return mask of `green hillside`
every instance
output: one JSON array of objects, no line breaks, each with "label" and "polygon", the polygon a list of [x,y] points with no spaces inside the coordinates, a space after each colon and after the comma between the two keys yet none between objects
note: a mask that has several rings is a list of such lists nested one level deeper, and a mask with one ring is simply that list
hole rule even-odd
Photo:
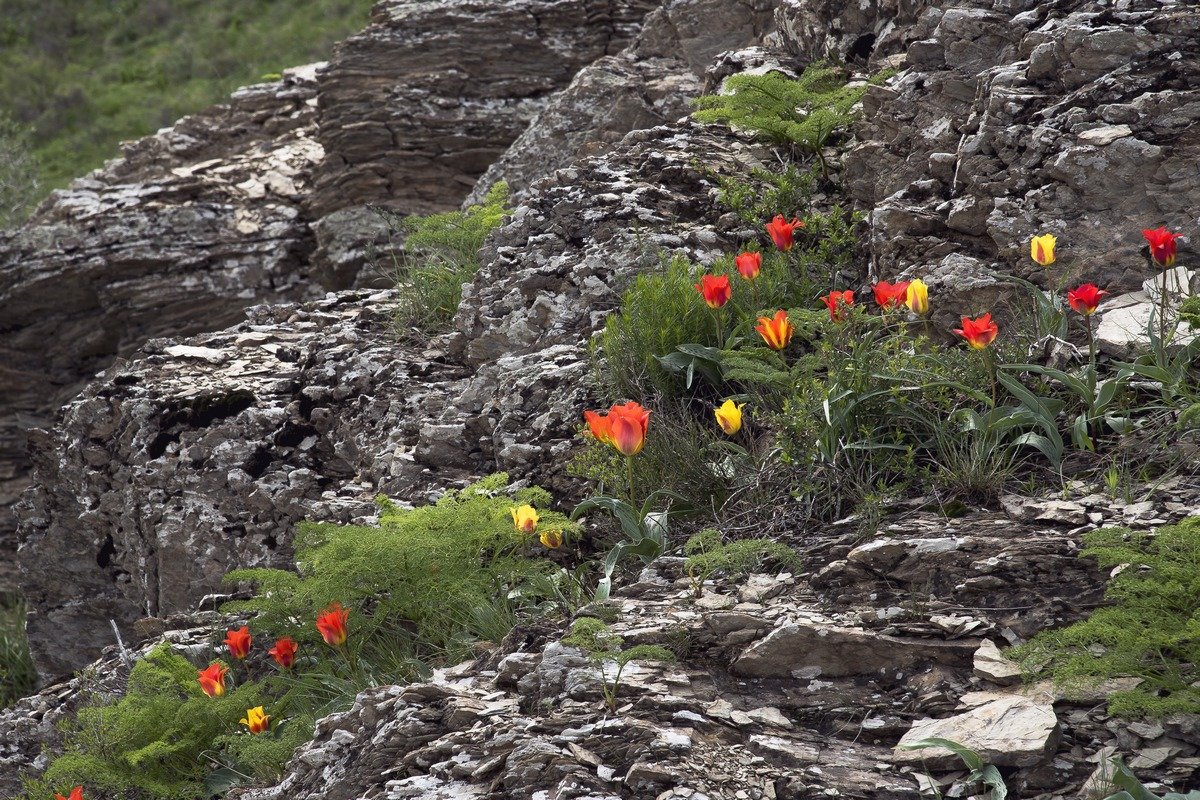
[{"label": "green hillside", "polygon": [[[4,0],[0,31],[0,194],[6,190],[5,163],[21,145],[11,123],[27,131],[25,147],[33,151],[40,196],[114,157],[118,141],[144,135],[226,97],[232,89],[294,65],[327,58],[332,44],[366,26],[372,0]],[[0,225],[4,224],[2,202],[0,196]]]}]

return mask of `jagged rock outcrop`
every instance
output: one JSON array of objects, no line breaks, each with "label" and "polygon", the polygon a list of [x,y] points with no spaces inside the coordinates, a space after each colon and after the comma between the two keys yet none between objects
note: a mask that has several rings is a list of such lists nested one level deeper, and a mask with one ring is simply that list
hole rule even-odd
[{"label": "jagged rock outcrop", "polygon": [[241,89],[226,106],[218,106],[126,147],[124,158],[56,193],[25,227],[0,234],[0,308],[5,309],[0,327],[0,590],[12,590],[15,521],[10,508],[27,484],[26,430],[49,425],[55,411],[116,356],[130,352],[152,336],[181,335],[231,324],[256,300],[278,302],[312,296],[306,265],[314,243],[301,209],[313,165],[322,158],[322,147],[310,136],[315,114],[315,66],[288,71],[280,82]]},{"label": "jagged rock outcrop", "polygon": [[[926,275],[951,317],[961,311],[977,312],[1008,292],[996,284],[997,275],[1018,275],[1047,286],[1085,279],[1113,290],[1134,288],[1157,271],[1139,256],[1142,229],[1164,224],[1177,231],[1191,228],[1200,187],[1191,166],[1200,156],[1200,90],[1188,77],[1200,70],[1200,18],[1193,5],[1141,0],[1112,5],[1080,1],[1049,3],[1015,0],[998,7],[992,2],[871,2],[847,5],[816,0],[784,0],[777,15],[785,45],[802,56],[869,56],[873,66],[900,65],[898,78],[868,92],[858,146],[847,153],[845,189],[869,208],[872,267],[877,276]],[[1044,231],[1060,236],[1060,261],[1049,273],[1029,260],[1028,238]]]},{"label": "jagged rock outcrop", "polygon": [[139,618],[182,612],[220,586],[223,574],[236,566],[289,563],[291,526],[301,518],[348,519],[370,515],[370,499],[379,491],[414,500],[422,490],[503,468],[554,487],[562,479],[587,391],[587,340],[619,298],[613,287],[660,247],[703,261],[735,244],[717,222],[716,175],[748,175],[759,162],[755,150],[727,132],[686,124],[633,134],[610,154],[583,162],[542,185],[489,243],[479,275],[464,298],[453,335],[423,352],[403,345],[390,331],[390,293],[345,292],[303,307],[259,306],[245,323],[218,334],[150,342],[136,359],[116,364],[66,407],[53,431],[33,435],[35,485],[22,505],[21,589],[33,609],[28,629],[41,671],[51,677],[84,665],[110,640],[109,619],[126,629]]},{"label": "jagged rock outcrop", "polygon": [[377,4],[367,30],[339,45],[328,63],[288,71],[281,82],[242,89],[226,105],[214,107],[124,148],[123,157],[58,193],[21,229],[0,235],[0,306],[6,311],[0,334],[0,555],[0,590],[12,589],[11,554],[15,546],[12,504],[27,485],[26,430],[48,425],[56,410],[117,356],[128,355],[148,339],[220,329],[238,320],[249,304],[307,299],[356,285],[367,247],[386,227],[365,206],[385,204],[401,214],[457,208],[482,172],[525,128],[533,114],[585,64],[622,48],[636,35],[643,17],[662,0],[391,0]]},{"label": "jagged rock outcrop", "polygon": [[[649,14],[638,37],[621,53],[596,60],[578,72],[568,87],[554,96],[504,154],[489,167],[468,198],[468,202],[481,202],[491,184],[504,179],[520,199],[535,180],[584,156],[607,148],[629,132],[677,120],[692,111],[692,100],[703,92],[702,80],[713,59],[721,53],[756,44],[773,25],[774,3],[769,0],[671,0]],[[721,19],[721,25],[709,24],[712,19]]]},{"label": "jagged rock outcrop", "polygon": [[660,0],[463,0],[391,0],[376,5],[368,30],[337,45],[321,80],[319,138],[328,155],[318,170],[311,203],[317,217],[348,206],[347,198],[394,207],[408,213],[429,213],[458,205],[477,179],[524,130],[535,113],[585,65],[623,48],[638,30],[645,14],[660,4]]}]

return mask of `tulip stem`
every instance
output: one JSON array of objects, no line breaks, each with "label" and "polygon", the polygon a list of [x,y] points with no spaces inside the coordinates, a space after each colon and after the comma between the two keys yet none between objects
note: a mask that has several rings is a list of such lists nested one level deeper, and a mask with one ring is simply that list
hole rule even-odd
[{"label": "tulip stem", "polygon": [[626,471],[630,505],[636,505],[634,493],[634,483],[633,460],[633,456],[626,456]]},{"label": "tulip stem", "polygon": [[724,328],[722,323],[720,310],[716,308],[712,308],[711,311],[713,316],[716,329],[718,349],[723,350],[724,348]]},{"label": "tulip stem", "polygon": [[1165,350],[1167,343],[1166,339],[1167,335],[1167,326],[1166,322],[1168,303],[1168,268],[1164,267],[1162,273],[1162,287],[1160,297],[1160,318],[1159,322],[1160,336],[1160,346]]},{"label": "tulip stem", "polygon": [[994,356],[991,350],[984,349],[983,354],[991,384],[991,408],[995,409],[997,405],[997,370]]}]

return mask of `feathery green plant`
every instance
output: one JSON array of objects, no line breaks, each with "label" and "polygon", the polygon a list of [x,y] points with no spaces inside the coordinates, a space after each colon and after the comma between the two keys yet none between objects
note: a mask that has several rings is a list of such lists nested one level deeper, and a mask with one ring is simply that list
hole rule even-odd
[{"label": "feathery green plant", "polygon": [[448,492],[433,505],[404,510],[382,498],[379,526],[345,526],[310,523],[300,525],[295,542],[297,572],[271,569],[241,569],[227,575],[229,582],[254,582],[258,591],[253,599],[228,604],[226,610],[254,614],[251,627],[277,636],[288,634],[303,644],[320,645],[311,619],[331,603],[338,602],[351,609],[350,659],[357,669],[383,669],[378,679],[387,679],[392,671],[382,665],[403,665],[406,674],[417,661],[452,659],[467,655],[479,631],[479,608],[494,606],[498,598],[520,597],[522,603],[533,604],[545,598],[533,596],[532,587],[548,585],[542,579],[559,570],[550,560],[532,557],[538,550],[537,537],[522,536],[514,530],[510,509],[528,503],[539,510],[541,529],[557,528],[570,535],[578,528],[562,515],[548,510],[551,495],[538,487],[510,490],[507,475],[500,472],[459,491]]},{"label": "feathery green plant", "polygon": [[686,556],[685,569],[697,595],[701,594],[704,582],[716,572],[724,572],[729,579],[734,579],[770,565],[782,569],[796,568],[801,563],[796,552],[785,544],[768,539],[746,539],[723,542],[720,531],[708,527],[688,539],[683,548]]},{"label": "feathery green plant", "polygon": [[[675,654],[670,650],[660,645],[638,645],[624,649],[622,637],[614,632],[602,621],[593,617],[582,617],[574,622],[568,635],[563,638],[562,643],[582,649],[592,659],[600,673],[602,694],[609,712],[616,713],[618,696],[622,674],[627,664],[638,660],[671,663],[677,660]],[[605,664],[614,664],[616,668],[611,681],[606,677]]]},{"label": "feathery green plant", "polygon": [[[40,778],[26,782],[26,800],[38,800],[83,784],[90,793],[169,799],[205,797],[204,780],[221,760],[216,747],[246,738],[262,739],[258,748],[238,747],[240,771],[246,774],[275,775],[297,745],[311,737],[311,725],[295,724],[286,735],[281,730],[255,737],[236,732],[248,709],[264,704],[263,689],[259,683],[248,682],[232,687],[221,698],[204,696],[196,679],[197,667],[167,645],[160,645],[136,663],[130,675],[126,695],[114,702],[98,697],[81,708],[75,718],[64,724],[64,749]],[[265,741],[277,738],[272,746]]]},{"label": "feathery green plant", "polygon": [[1154,535],[1121,528],[1104,528],[1085,534],[1082,557],[1094,557],[1104,569],[1121,568],[1110,580],[1104,596],[1110,604],[1093,612],[1087,619],[1062,629],[1042,632],[1030,641],[1011,652],[1028,672],[1043,669],[1064,686],[1083,686],[1118,677],[1140,677],[1140,685],[1109,694],[1109,713],[1121,716],[1162,716],[1176,712],[1200,713],[1200,565],[1200,517],[1192,517],[1176,525],[1159,528]]},{"label": "feathery green plant", "polygon": [[702,96],[695,101],[700,110],[694,112],[695,118],[703,122],[719,122],[758,133],[776,144],[792,144],[821,158],[821,151],[835,134],[848,128],[854,118],[853,111],[866,89],[866,85],[848,86],[845,71],[824,64],[812,64],[805,69],[798,79],[790,79],[782,73],[772,71],[759,75],[744,73],[726,78],[722,94]]}]

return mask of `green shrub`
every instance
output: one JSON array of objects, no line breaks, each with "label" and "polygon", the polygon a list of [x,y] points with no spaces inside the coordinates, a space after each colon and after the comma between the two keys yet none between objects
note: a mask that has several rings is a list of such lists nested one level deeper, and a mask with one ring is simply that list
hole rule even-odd
[{"label": "green shrub", "polygon": [[1008,406],[993,407],[984,387],[991,383],[984,362],[977,354],[960,348],[940,349],[919,338],[915,343],[880,319],[856,311],[841,332],[821,340],[814,353],[796,362],[794,391],[775,421],[784,460],[792,465],[801,481],[794,491],[809,518],[828,519],[845,515],[865,500],[900,495],[913,483],[930,484],[958,500],[991,500],[999,494],[1024,450],[1019,436],[1037,423],[1032,417]]},{"label": "green shrub", "polygon": [[762,75],[738,74],[727,78],[722,89],[727,93],[700,97],[695,102],[700,109],[693,114],[699,121],[725,123],[733,127],[753,131],[778,144],[791,144],[818,156],[836,133],[846,130],[855,118],[852,111],[865,92],[866,86],[847,86],[847,75],[840,69],[821,64],[807,66],[798,79],[793,80],[778,72],[768,72]]},{"label": "green shrub", "polygon": [[1121,716],[1162,716],[1179,712],[1200,713],[1200,517],[1192,517],[1177,525],[1159,528],[1154,535],[1121,528],[1105,528],[1085,534],[1082,557],[1094,557],[1103,569],[1121,568],[1110,580],[1104,596],[1110,605],[1095,610],[1087,619],[1062,629],[1044,632],[1011,652],[1028,671],[1044,670],[1065,686],[1084,686],[1117,677],[1141,678],[1139,686],[1109,693],[1109,712]]},{"label": "green shrub", "polygon": [[0,595],[0,708],[33,693],[37,687],[38,677],[31,657],[25,632],[26,611],[23,603],[17,601],[9,602]]},{"label": "green shrub", "polygon": [[466,210],[403,218],[398,224],[404,235],[405,256],[395,265],[396,281],[402,292],[396,322],[400,330],[426,336],[444,330],[452,319],[461,300],[462,284],[471,282],[479,268],[478,253],[488,235],[499,226],[510,209],[507,204],[509,195],[507,184],[500,182],[491,187],[484,202]]},{"label": "green shrub", "polygon": [[431,660],[454,660],[468,655],[471,642],[482,634],[495,639],[511,627],[502,615],[497,626],[495,606],[512,601],[511,616],[548,598],[538,589],[560,570],[549,560],[533,557],[545,552],[536,538],[516,533],[510,510],[523,503],[535,506],[541,516],[539,530],[560,529],[571,535],[577,528],[562,515],[548,510],[552,500],[546,491],[536,488],[508,490],[507,476],[501,472],[459,491],[448,492],[434,505],[405,510],[383,500],[379,526],[300,525],[295,541],[297,572],[268,569],[237,569],[227,580],[257,584],[255,598],[229,604],[228,610],[254,614],[251,627],[274,636],[291,635],[304,646],[324,648],[311,620],[334,601],[351,608],[348,658],[363,683],[410,680]]},{"label": "green shrub", "polygon": [[720,532],[710,528],[701,531],[687,540],[684,546],[685,568],[697,592],[701,591],[705,580],[718,572],[722,572],[732,580],[768,566],[784,569],[793,569],[799,566],[799,558],[793,549],[779,542],[767,539],[746,539],[723,542]]},{"label": "green shrub", "polygon": [[[267,703],[262,685],[248,681],[230,688],[223,697],[205,697],[196,679],[197,667],[166,645],[161,645],[136,663],[130,675],[125,695],[115,702],[96,697],[63,726],[64,752],[52,761],[42,777],[26,785],[26,800],[40,800],[81,784],[93,795],[171,799],[205,797],[204,780],[222,765],[233,764],[245,775],[277,775],[295,746],[311,737],[311,725],[292,721],[288,735],[278,731],[254,736],[238,728],[248,709]],[[275,704],[268,712],[277,715],[281,707]]]}]

